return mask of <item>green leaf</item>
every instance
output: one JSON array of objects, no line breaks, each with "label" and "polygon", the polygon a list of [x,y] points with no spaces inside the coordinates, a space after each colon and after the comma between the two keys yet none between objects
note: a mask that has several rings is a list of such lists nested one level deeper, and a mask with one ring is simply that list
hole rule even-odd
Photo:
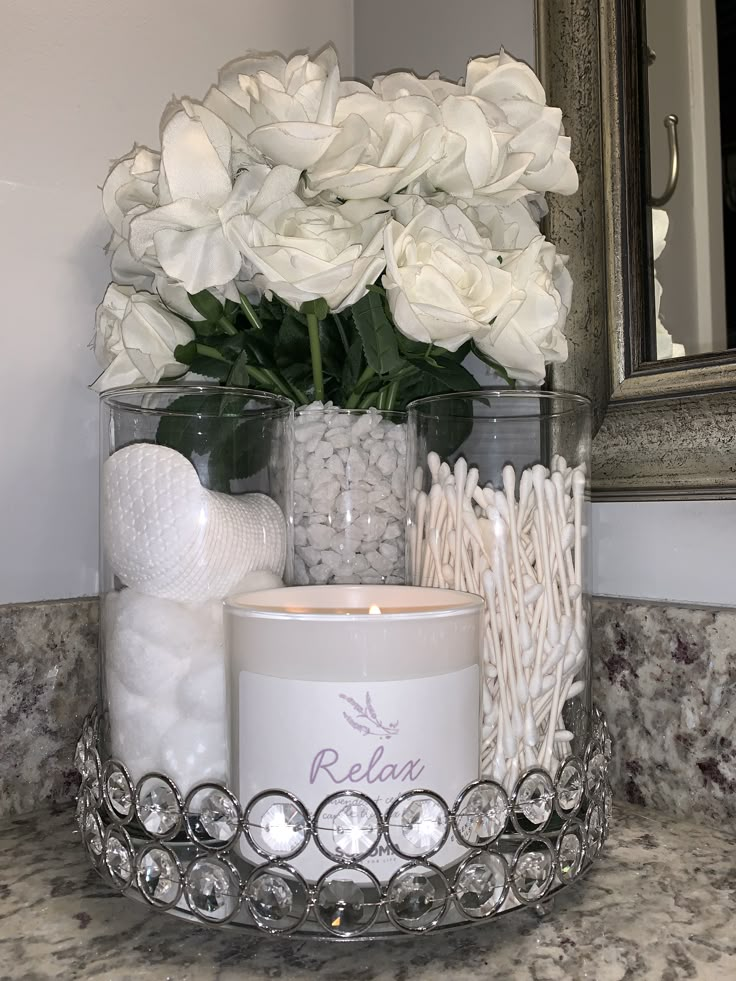
[{"label": "green leaf", "polygon": [[275,367],[274,352],[274,345],[273,340],[265,336],[263,330],[259,329],[252,329],[240,333],[239,338],[243,349],[249,351],[254,362],[267,367]]},{"label": "green leaf", "polygon": [[344,330],[341,332],[340,326],[334,318],[330,316],[319,323],[319,341],[324,374],[341,380],[346,354],[346,350],[343,341]]},{"label": "green leaf", "polygon": [[419,359],[410,358],[411,363],[423,374],[432,377],[442,391],[457,392],[476,390],[480,387],[478,382],[470,372],[460,364],[452,361]]},{"label": "green leaf", "polygon": [[198,354],[191,363],[190,370],[194,373],[216,380],[221,383],[224,383],[230,370],[230,364],[222,361]]},{"label": "green leaf", "polygon": [[402,364],[397,341],[396,330],[386,315],[381,296],[373,292],[368,292],[351,307],[354,322],[361,336],[366,359],[369,366],[380,375],[386,375],[398,370]]},{"label": "green leaf", "polygon": [[224,305],[224,317],[228,320],[234,322],[241,311],[240,304],[227,298]]},{"label": "green leaf", "polygon": [[200,316],[204,317],[206,322],[212,324],[216,324],[223,315],[224,309],[220,301],[207,290],[194,294],[188,294],[189,301]]},{"label": "green leaf", "polygon": [[213,336],[221,332],[217,322],[211,323],[206,320],[200,320],[198,321],[190,321],[190,324],[197,338],[207,339],[208,340]]},{"label": "green leaf", "polygon": [[309,339],[306,324],[301,322],[297,316],[291,313],[286,313],[280,324],[274,349],[275,363],[282,369],[294,364],[310,365],[310,354]]},{"label": "green leaf", "polygon": [[183,364],[191,365],[197,353],[197,347],[196,340],[193,340],[184,345],[177,345],[174,350],[174,356],[177,361]]},{"label": "green leaf", "polygon": [[493,359],[484,354],[481,350],[472,344],[472,351],[476,357],[490,367],[503,378],[510,388],[516,389],[516,380],[511,378],[505,368]]},{"label": "green leaf", "polygon": [[363,359],[363,349],[361,337],[356,337],[350,346],[344,361],[341,382],[344,393],[352,393],[361,374]]},{"label": "green leaf", "polygon": [[250,382],[250,376],[248,370],[248,362],[247,355],[244,351],[239,354],[228,375],[227,380],[227,384],[233,386],[248,387]]},{"label": "green leaf", "polygon": [[268,462],[271,450],[266,421],[259,416],[252,418],[226,414],[233,405],[233,397],[225,392],[219,397],[197,393],[185,394],[168,405],[168,414],[162,417],[156,435],[156,442],[177,450],[194,464],[209,489],[225,492],[231,492],[233,482],[252,476],[262,469]]},{"label": "green leaf", "polygon": [[[417,412],[415,427],[415,449],[422,460],[432,450],[438,453],[441,459],[451,464],[459,453],[466,439],[471,435],[473,428],[473,399],[457,397],[438,401],[434,407],[433,414],[429,417]],[[470,455],[469,464],[475,462]],[[425,396],[436,392],[424,392]],[[439,384],[435,378],[435,384]]]}]

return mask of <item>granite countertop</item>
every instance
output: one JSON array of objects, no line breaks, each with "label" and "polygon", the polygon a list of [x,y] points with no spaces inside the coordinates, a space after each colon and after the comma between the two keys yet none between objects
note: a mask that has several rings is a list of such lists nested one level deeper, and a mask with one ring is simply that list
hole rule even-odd
[{"label": "granite countertop", "polygon": [[112,981],[222,981],[270,978],[376,981],[414,979],[453,981],[494,978],[524,981],[656,979],[660,981],[695,978],[716,981],[736,979],[736,837],[686,821],[663,823],[654,812],[628,805],[616,807],[611,836],[602,857],[586,879],[557,898],[553,909],[542,920],[530,911],[517,911],[481,926],[429,938],[342,945],[299,940],[279,941],[243,936],[233,931],[202,928],[146,908],[111,891],[94,872],[73,829],[73,814],[68,808],[0,822],[0,981],[54,979],[108,979]]}]

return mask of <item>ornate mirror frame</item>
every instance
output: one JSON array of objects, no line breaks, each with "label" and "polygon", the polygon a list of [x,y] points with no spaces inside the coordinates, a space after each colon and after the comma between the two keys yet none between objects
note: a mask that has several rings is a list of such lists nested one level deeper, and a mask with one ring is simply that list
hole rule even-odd
[{"label": "ornate mirror frame", "polygon": [[580,193],[570,198],[554,197],[550,200],[549,235],[561,253],[568,253],[576,292],[567,330],[571,354],[566,364],[552,367],[550,382],[554,389],[584,393],[593,399],[598,430],[593,451],[593,490],[595,499],[736,498],[736,351],[663,362],[643,362],[642,332],[649,321],[650,294],[646,284],[648,237],[636,231],[647,226],[648,149],[640,98],[645,78],[641,49],[640,0],[536,0],[537,65],[551,104],[561,106],[580,176]]}]

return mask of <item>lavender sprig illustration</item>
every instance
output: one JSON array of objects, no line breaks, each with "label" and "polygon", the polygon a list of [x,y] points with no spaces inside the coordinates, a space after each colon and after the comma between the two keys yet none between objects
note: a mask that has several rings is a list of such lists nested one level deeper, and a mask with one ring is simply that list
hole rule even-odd
[{"label": "lavender sprig illustration", "polygon": [[366,691],[365,706],[361,704],[349,695],[340,694],[340,698],[347,702],[356,714],[352,716],[346,712],[342,714],[350,726],[365,735],[375,735],[383,739],[389,739],[393,736],[398,734],[398,721],[390,724],[383,724],[378,716],[371,699],[370,693]]},{"label": "lavender sprig illustration", "polygon": [[343,717],[348,724],[365,736],[377,736],[381,739],[388,739],[399,734],[399,722],[391,722],[386,725],[379,718],[372,701],[370,692],[365,692],[365,705],[362,705],[349,695],[340,694],[340,698],[349,705],[355,715],[343,712]]}]

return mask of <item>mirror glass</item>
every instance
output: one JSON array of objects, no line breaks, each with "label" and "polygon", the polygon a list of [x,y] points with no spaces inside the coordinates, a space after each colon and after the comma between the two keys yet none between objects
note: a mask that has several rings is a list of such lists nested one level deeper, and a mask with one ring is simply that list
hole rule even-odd
[{"label": "mirror glass", "polygon": [[646,35],[643,54],[648,82],[648,140],[650,163],[651,288],[652,294],[650,331],[646,332],[643,360],[650,361],[701,355],[736,347],[736,80],[736,60],[733,53],[736,40],[736,0],[645,0]]}]

